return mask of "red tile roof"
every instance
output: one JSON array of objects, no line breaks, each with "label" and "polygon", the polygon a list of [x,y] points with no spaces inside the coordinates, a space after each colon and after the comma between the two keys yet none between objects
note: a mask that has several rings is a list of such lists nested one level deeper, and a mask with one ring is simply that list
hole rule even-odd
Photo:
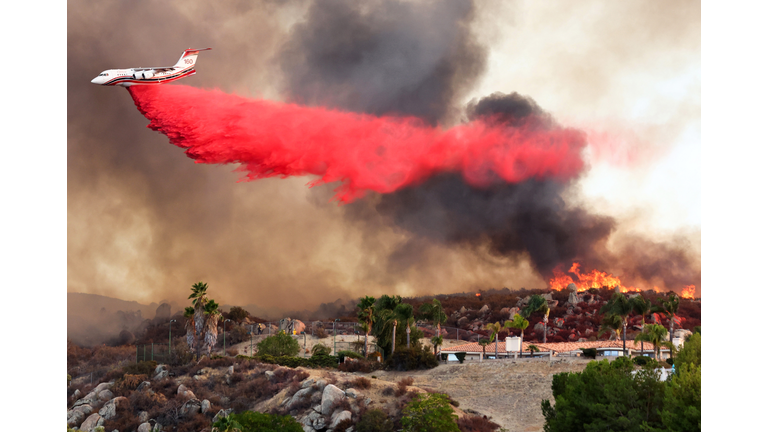
[{"label": "red tile roof", "polygon": [[[557,352],[563,352],[576,351],[582,348],[622,348],[623,344],[621,340],[612,340],[610,341],[565,342],[553,343],[532,343],[542,352],[552,351]],[[483,352],[483,347],[476,342],[471,342],[466,344],[455,346],[442,350],[442,352]],[[640,350],[642,344],[629,339],[626,343],[627,349]],[[506,352],[506,341],[498,341],[498,352],[502,353]],[[485,348],[486,354],[496,352],[495,343],[490,343]],[[653,345],[649,343],[645,343],[645,350],[653,350]],[[525,352],[530,344],[527,342],[523,342],[522,350]]]}]

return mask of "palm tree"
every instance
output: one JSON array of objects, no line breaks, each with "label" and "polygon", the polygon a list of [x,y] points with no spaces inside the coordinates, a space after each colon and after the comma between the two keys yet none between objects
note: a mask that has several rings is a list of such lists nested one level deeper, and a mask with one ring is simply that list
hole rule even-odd
[{"label": "palm tree", "polygon": [[645,328],[643,332],[639,334],[636,338],[636,340],[647,341],[653,344],[654,347],[655,357],[657,361],[659,357],[659,349],[666,336],[668,332],[662,325],[656,324],[651,324]]},{"label": "palm tree", "polygon": [[222,318],[222,314],[218,309],[218,305],[214,300],[209,300],[205,306],[204,313],[206,317],[205,323],[204,348],[205,353],[210,356],[211,352],[217,341],[218,331],[218,323]]},{"label": "palm tree", "polygon": [[660,305],[652,307],[651,312],[658,312],[662,313],[668,317],[670,322],[669,323],[670,327],[669,332],[669,340],[671,343],[674,330],[674,323],[679,306],[679,297],[675,293],[670,292],[667,299],[661,300]]},{"label": "palm tree", "polygon": [[367,358],[367,350],[369,335],[371,329],[375,318],[374,307],[376,300],[374,297],[364,296],[357,305],[358,311],[358,319],[361,324],[361,327],[365,333],[364,357]]},{"label": "palm tree", "polygon": [[528,305],[524,308],[523,312],[523,316],[528,317],[533,313],[540,312],[544,312],[544,333],[543,342],[546,343],[547,331],[548,318],[550,311],[547,300],[543,296],[539,295],[533,295],[530,299]]},{"label": "palm tree", "polygon": [[481,361],[484,357],[485,358],[486,351],[486,347],[490,342],[490,340],[485,338],[483,338],[478,341],[479,345],[481,345],[483,350],[482,352],[482,356]]},{"label": "palm tree", "polygon": [[[645,317],[650,313],[651,309],[651,302],[643,297],[642,294],[629,299],[631,304],[634,312],[640,315],[642,320],[641,328],[641,332],[644,331],[645,325]],[[644,341],[641,341],[641,352],[645,351],[644,350]]]},{"label": "palm tree", "polygon": [[498,358],[498,333],[501,331],[502,325],[498,322],[494,323],[488,323],[485,328],[491,332],[489,338],[495,340],[495,358],[499,359]]},{"label": "palm tree", "polygon": [[598,336],[602,336],[605,333],[616,333],[616,339],[618,340],[622,326],[623,321],[621,317],[617,315],[611,314],[606,314],[603,318],[601,324],[598,334]]},{"label": "palm tree", "polygon": [[536,346],[532,344],[529,344],[528,348],[527,346],[527,350],[531,351],[531,357],[533,357],[535,351],[536,352],[540,352],[540,349]]},{"label": "palm tree", "polygon": [[[410,334],[412,326],[415,324],[415,319],[414,315],[413,306],[409,304],[405,303],[400,303],[394,308],[395,315],[401,323],[405,325],[406,337],[406,344],[409,349],[410,347]],[[393,338],[394,341],[394,335]],[[394,348],[394,342],[393,345]]]},{"label": "palm tree", "polygon": [[[419,308],[419,312],[426,318],[431,321],[436,328],[436,336],[441,336],[441,325],[447,321],[447,316],[444,312],[441,303],[437,298],[433,298],[432,303],[425,303]],[[435,355],[437,355],[437,347],[435,347]],[[440,340],[442,345],[442,337]]]},{"label": "palm tree", "polygon": [[437,356],[437,350],[438,346],[441,346],[443,342],[443,337],[442,335],[438,335],[431,338],[431,342],[434,348],[434,355]]},{"label": "palm tree", "polygon": [[196,351],[196,336],[194,316],[195,311],[193,307],[190,306],[185,308],[184,314],[185,320],[186,339],[191,352],[194,354]]},{"label": "palm tree", "polygon": [[600,313],[607,314],[619,317],[621,321],[621,325],[623,340],[623,352],[626,357],[626,330],[628,317],[633,310],[633,306],[624,294],[616,291],[608,302],[601,307]]},{"label": "palm tree", "polygon": [[200,359],[203,340],[205,321],[205,305],[208,301],[207,292],[208,287],[207,283],[199,282],[193,285],[191,289],[192,291],[188,298],[193,300],[192,303],[194,310],[195,334],[197,338],[196,348],[198,361]]},{"label": "palm tree", "polygon": [[520,329],[521,333],[521,336],[520,354],[522,358],[522,349],[524,337],[524,331],[529,325],[529,321],[519,314],[515,314],[512,321],[508,320],[504,323],[504,327],[511,328]]}]

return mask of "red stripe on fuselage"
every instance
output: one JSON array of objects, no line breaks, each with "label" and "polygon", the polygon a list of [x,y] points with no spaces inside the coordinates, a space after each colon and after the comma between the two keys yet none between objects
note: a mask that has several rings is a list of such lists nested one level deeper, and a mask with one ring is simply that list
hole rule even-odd
[{"label": "red stripe on fuselage", "polygon": [[135,85],[158,85],[174,81],[196,73],[194,69],[188,70],[185,73],[158,78],[136,79],[131,75],[116,78],[102,85],[114,86],[126,83],[131,83]]}]

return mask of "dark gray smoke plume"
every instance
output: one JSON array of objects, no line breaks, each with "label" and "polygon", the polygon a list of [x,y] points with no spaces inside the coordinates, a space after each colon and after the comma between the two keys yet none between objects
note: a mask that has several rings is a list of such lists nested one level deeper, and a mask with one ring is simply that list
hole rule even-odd
[{"label": "dark gray smoke plume", "polygon": [[286,79],[287,93],[299,102],[374,114],[396,114],[417,116],[433,124],[442,119],[452,107],[457,97],[471,86],[485,69],[487,51],[475,39],[469,28],[474,12],[474,4],[469,1],[441,1],[419,2],[384,1],[354,2],[335,0],[312,3],[306,21],[295,26],[290,40],[284,47],[280,61]]},{"label": "dark gray smoke plume", "polygon": [[[343,2],[322,2],[311,6],[306,22],[296,26],[281,59],[289,94],[299,101],[376,114],[401,114],[418,116],[431,124],[443,120],[453,108],[452,104],[484,68],[485,54],[478,46],[466,24],[472,16],[473,5],[467,2],[427,3],[375,2],[362,5]],[[546,280],[558,266],[568,268],[577,260],[584,268],[620,271],[630,279],[646,282],[660,277],[671,286],[679,286],[679,279],[696,279],[696,273],[683,249],[646,241],[648,248],[660,253],[647,258],[636,269],[628,259],[620,259],[608,251],[606,244],[617,225],[615,219],[590,212],[587,208],[567,205],[563,197],[573,183],[549,179],[535,179],[516,184],[498,183],[482,190],[467,185],[459,175],[443,174],[432,178],[418,186],[356,202],[344,207],[346,216],[371,231],[380,230],[382,223],[406,230],[413,235],[389,255],[385,266],[392,275],[419,268],[424,260],[423,254],[429,242],[486,251],[515,261],[528,258],[537,272]],[[481,119],[512,128],[552,128],[558,125],[532,98],[515,93],[507,94],[497,93],[469,103],[465,110],[467,120]],[[675,273],[662,269],[667,262],[677,263]],[[431,26],[438,20],[442,26]]]}]

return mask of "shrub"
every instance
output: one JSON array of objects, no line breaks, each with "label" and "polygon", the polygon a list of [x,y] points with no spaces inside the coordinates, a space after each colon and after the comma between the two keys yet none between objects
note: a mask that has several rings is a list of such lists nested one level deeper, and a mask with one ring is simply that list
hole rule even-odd
[{"label": "shrub", "polygon": [[372,409],[363,413],[362,417],[355,427],[358,432],[394,432],[394,425],[391,419],[380,409]]},{"label": "shrub", "polygon": [[233,306],[228,313],[228,318],[234,321],[241,322],[250,315],[244,308],[237,306]]},{"label": "shrub", "polygon": [[333,432],[344,432],[349,428],[354,426],[355,424],[353,420],[349,419],[346,419],[342,421],[333,429]]},{"label": "shrub", "polygon": [[501,426],[491,421],[485,416],[466,416],[459,419],[457,423],[459,428],[463,432],[496,432]]},{"label": "shrub", "polygon": [[369,373],[374,371],[383,369],[384,365],[380,362],[376,361],[362,360],[357,360],[359,361],[343,363],[339,364],[338,369],[344,372],[358,372]]},{"label": "shrub", "polygon": [[351,383],[352,387],[360,389],[370,389],[371,387],[371,381],[368,379],[364,377],[359,377],[354,379]]},{"label": "shrub", "polygon": [[404,347],[400,347],[395,350],[394,354],[389,357],[385,363],[387,367],[395,370],[402,371],[421,369],[429,369],[438,366],[437,359],[426,345],[421,349],[414,347],[408,348]]},{"label": "shrub", "polygon": [[338,352],[339,357],[339,361],[342,362],[345,357],[348,357],[354,359],[363,359],[362,355],[356,352],[347,350],[343,350]]},{"label": "shrub", "polygon": [[415,380],[411,377],[405,377],[400,380],[397,384],[398,387],[396,393],[395,393],[397,397],[399,397],[405,394],[408,386],[411,386]]},{"label": "shrub", "polygon": [[247,329],[241,326],[235,325],[227,332],[227,345],[234,345],[249,340],[250,336]]},{"label": "shrub", "polygon": [[299,352],[300,348],[298,342],[290,336],[281,331],[277,335],[268,337],[257,344],[259,355],[282,356],[294,356]]},{"label": "shrub", "polygon": [[671,358],[667,358],[665,361],[667,364],[671,366],[674,365],[674,360]]},{"label": "shrub", "polygon": [[328,335],[323,326],[319,324],[315,327],[314,334],[320,339],[322,339],[328,337]]},{"label": "shrub", "polygon": [[460,364],[463,364],[464,361],[466,356],[466,352],[458,352],[455,354]]},{"label": "shrub", "polygon": [[311,352],[313,356],[318,355],[330,355],[331,351],[332,351],[331,348],[326,346],[326,345],[317,343],[319,344],[314,345],[311,351]]},{"label": "shrub", "polygon": [[581,348],[582,354],[583,357],[588,358],[592,358],[592,359],[596,358],[597,354],[597,349],[595,348]]},{"label": "shrub", "polygon": [[459,428],[456,422],[457,416],[451,407],[447,395],[436,393],[435,394],[417,395],[412,401],[407,404],[403,410],[403,416],[401,420],[404,432],[460,432]]},{"label": "shrub", "polygon": [[646,365],[648,363],[650,359],[648,357],[642,356],[637,356],[632,359],[632,360],[635,365],[642,366]]},{"label": "shrub", "polygon": [[144,375],[151,376],[154,372],[157,366],[157,362],[152,360],[148,361],[141,361],[137,363],[127,365],[123,367],[123,371],[127,374],[138,375]]}]

